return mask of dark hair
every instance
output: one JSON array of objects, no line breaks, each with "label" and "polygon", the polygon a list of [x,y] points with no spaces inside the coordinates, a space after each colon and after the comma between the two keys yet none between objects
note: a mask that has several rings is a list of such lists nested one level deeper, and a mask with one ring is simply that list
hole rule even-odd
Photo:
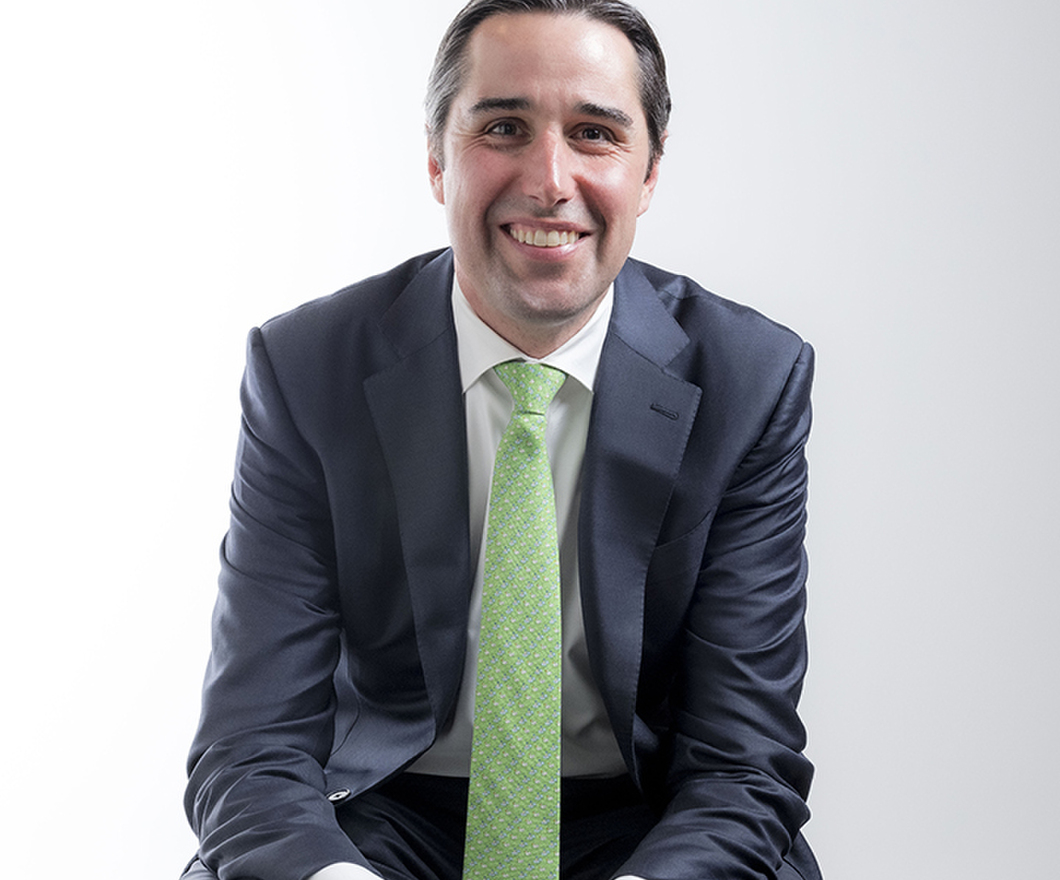
[{"label": "dark hair", "polygon": [[606,23],[618,29],[629,39],[637,54],[640,67],[640,95],[649,130],[650,148],[649,170],[663,153],[663,143],[671,108],[671,101],[666,78],[665,61],[660,44],[647,21],[639,11],[622,0],[471,0],[450,24],[439,47],[429,78],[426,100],[427,128],[430,146],[438,161],[442,161],[441,142],[453,100],[461,88],[466,71],[465,58],[468,41],[479,24],[494,15],[533,12],[580,15]]}]

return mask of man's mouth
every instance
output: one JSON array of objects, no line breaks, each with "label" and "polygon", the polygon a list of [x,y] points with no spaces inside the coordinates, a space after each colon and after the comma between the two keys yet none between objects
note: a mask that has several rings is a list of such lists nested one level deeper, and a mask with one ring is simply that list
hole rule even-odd
[{"label": "man's mouth", "polygon": [[541,248],[552,248],[576,243],[583,234],[574,230],[553,230],[536,229],[512,225],[507,228],[508,234],[520,243]]}]

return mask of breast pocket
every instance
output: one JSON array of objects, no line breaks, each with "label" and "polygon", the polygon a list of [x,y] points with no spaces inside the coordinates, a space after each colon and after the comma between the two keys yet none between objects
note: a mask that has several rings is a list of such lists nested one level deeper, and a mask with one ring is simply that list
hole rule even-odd
[{"label": "breast pocket", "polygon": [[679,648],[679,636],[693,598],[700,571],[703,567],[705,548],[716,508],[714,508],[692,529],[679,537],[656,547],[649,564],[645,586],[644,651],[645,671],[658,677],[657,684],[669,678],[676,665]]},{"label": "breast pocket", "polygon": [[646,583],[649,587],[684,577],[693,572],[697,574],[702,564],[707,539],[717,508],[711,509],[695,527],[679,537],[657,546],[653,553],[647,570]]}]

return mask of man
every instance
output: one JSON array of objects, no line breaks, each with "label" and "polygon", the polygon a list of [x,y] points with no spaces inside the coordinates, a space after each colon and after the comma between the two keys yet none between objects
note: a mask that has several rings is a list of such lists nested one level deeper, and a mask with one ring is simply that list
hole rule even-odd
[{"label": "man", "polygon": [[[800,833],[811,774],[796,706],[805,665],[803,540],[812,349],[790,332],[677,276],[628,259],[637,219],[648,207],[657,182],[669,108],[662,55],[646,21],[620,0],[473,0],[452,24],[439,50],[428,95],[429,173],[434,196],[445,206],[452,245],[273,320],[251,334],[242,396],[244,416],[201,723],[191,754],[187,809],[202,846],[187,876],[273,880],[467,877],[818,878],[816,865]],[[547,498],[510,503],[505,514],[549,540],[502,541],[510,431],[525,430],[527,461],[546,474]],[[503,676],[520,680],[498,710],[489,686],[499,661]],[[540,403],[524,403],[517,383],[553,383]],[[507,563],[523,594],[494,585]],[[514,654],[496,634],[513,627],[524,641]]]}]

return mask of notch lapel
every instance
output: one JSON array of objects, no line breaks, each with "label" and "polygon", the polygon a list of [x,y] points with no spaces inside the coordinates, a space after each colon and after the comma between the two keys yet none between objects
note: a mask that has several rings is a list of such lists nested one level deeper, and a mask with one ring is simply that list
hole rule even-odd
[{"label": "notch lapel", "polygon": [[699,404],[701,389],[666,370],[668,365],[689,343],[688,337],[662,304],[657,293],[634,262],[628,262],[616,280],[614,314],[601,357],[584,464],[579,533],[580,574],[586,637],[593,670],[623,755],[635,778],[640,778],[634,742],[643,731],[635,729],[637,687],[643,644],[645,578]]},{"label": "notch lapel", "polygon": [[466,641],[467,611],[471,589],[471,575],[468,522],[466,430],[455,335],[450,303],[452,256],[448,250],[420,271],[383,317],[383,331],[397,355],[394,362],[365,380],[365,390],[394,490],[401,541],[422,667],[437,728],[442,726],[455,700],[461,677]]}]

